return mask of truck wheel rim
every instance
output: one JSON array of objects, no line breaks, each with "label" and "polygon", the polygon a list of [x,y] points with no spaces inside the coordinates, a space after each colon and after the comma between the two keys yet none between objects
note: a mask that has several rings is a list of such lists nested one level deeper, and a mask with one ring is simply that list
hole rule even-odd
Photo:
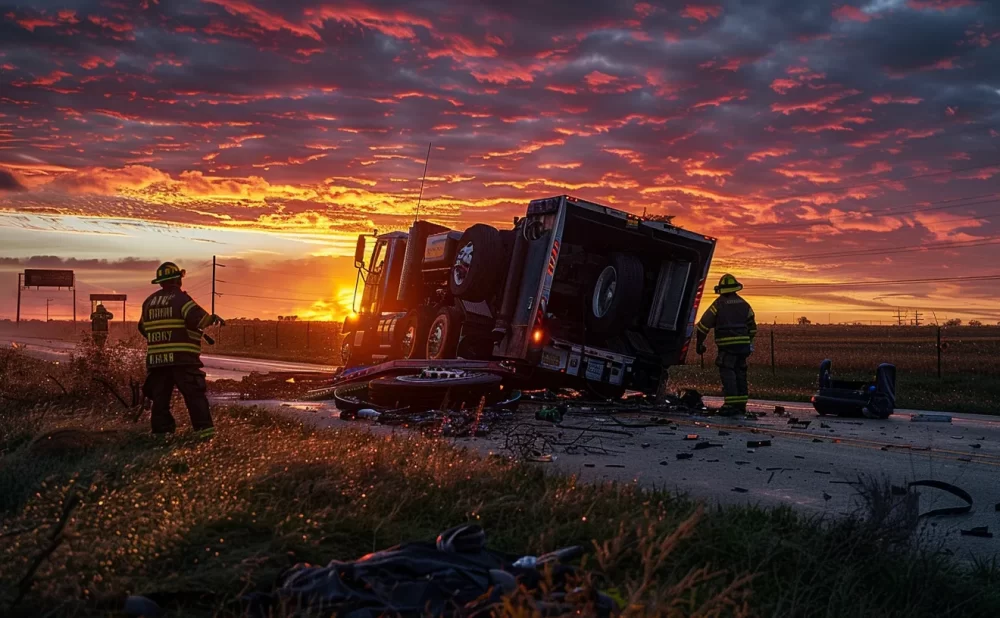
[{"label": "truck wheel rim", "polygon": [[473,243],[469,242],[457,253],[454,265],[452,271],[453,282],[460,287],[466,281],[473,257],[474,251]]},{"label": "truck wheel rim", "polygon": [[351,346],[349,342],[345,342],[342,346],[342,359],[345,365],[349,363],[351,354]]},{"label": "truck wheel rim", "polygon": [[402,339],[401,346],[401,351],[404,358],[409,358],[412,354],[416,333],[416,326],[411,325],[406,330]]},{"label": "truck wheel rim", "polygon": [[603,271],[596,282],[592,302],[592,310],[595,317],[602,318],[608,313],[615,295],[617,280],[617,274],[614,266],[607,266]]},{"label": "truck wheel rim", "polygon": [[443,338],[443,325],[437,322],[431,329],[428,338],[428,356],[435,359],[441,351]]}]

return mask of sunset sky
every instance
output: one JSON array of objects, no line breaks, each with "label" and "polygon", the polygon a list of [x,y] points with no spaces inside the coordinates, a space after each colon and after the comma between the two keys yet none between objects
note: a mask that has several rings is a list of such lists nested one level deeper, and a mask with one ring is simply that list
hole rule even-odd
[{"label": "sunset sky", "polygon": [[[428,142],[434,142],[420,215],[455,228],[479,221],[505,226],[534,198],[567,193],[641,214],[675,215],[677,225],[719,238],[712,278],[728,270],[744,280],[760,321],[888,320],[897,307],[965,319],[1000,320],[1000,43],[1000,2],[965,0],[634,2],[507,0],[81,0],[0,2],[0,289],[0,317],[14,317],[16,273],[28,266],[76,269],[82,314],[90,292],[126,291],[138,307],[160,260],[174,260],[189,271],[188,289],[207,307],[211,256],[220,260],[218,312],[225,317],[342,316],[349,307],[355,279],[350,257],[359,231],[405,229],[412,220]],[[34,291],[25,294],[24,314],[43,318],[46,298],[54,298],[53,315],[69,316],[68,296]],[[893,285],[864,285],[865,280],[937,280]]]}]

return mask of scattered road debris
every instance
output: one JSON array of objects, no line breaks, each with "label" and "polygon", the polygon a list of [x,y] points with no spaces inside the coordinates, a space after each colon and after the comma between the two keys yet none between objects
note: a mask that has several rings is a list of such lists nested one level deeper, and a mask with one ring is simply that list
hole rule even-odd
[{"label": "scattered road debris", "polygon": [[828,471],[818,470],[814,470],[814,473],[828,475],[832,474],[832,472]]},{"label": "scattered road debris", "polygon": [[971,511],[973,504],[973,498],[968,492],[950,483],[929,479],[914,481],[908,484],[908,488],[919,487],[925,487],[937,489],[953,495],[966,502],[963,506],[947,507],[931,510],[918,516],[922,518],[927,517],[964,514]]},{"label": "scattered road debris", "polygon": [[920,414],[913,414],[910,418],[911,422],[935,422],[952,423],[952,415],[942,414],[918,413]]},{"label": "scattered road debris", "polygon": [[770,440],[752,440],[747,442],[747,448],[770,447],[772,444]]},{"label": "scattered road debris", "polygon": [[676,459],[681,460],[685,460],[693,458],[693,454],[691,453],[677,453],[676,455]]},{"label": "scattered road debris", "polygon": [[738,493],[748,493],[749,491],[748,489],[740,487],[735,487],[730,491]]},{"label": "scattered road debris", "polygon": [[960,534],[963,536],[970,536],[984,538],[993,538],[993,534],[989,530],[988,526],[979,526],[967,530],[965,529],[960,530]]},{"label": "scattered road debris", "polygon": [[825,442],[823,440],[818,438],[815,438],[811,441],[814,443],[821,443]]},{"label": "scattered road debris", "polygon": [[972,443],[974,444],[969,444],[970,448],[977,449],[981,448],[982,445],[978,443]]},{"label": "scattered road debris", "polygon": [[590,463],[586,463],[585,462],[584,467],[591,468],[597,467],[596,466],[596,464]]},{"label": "scattered road debris", "polygon": [[824,492],[823,490],[822,495],[825,501],[827,501],[831,500],[833,496],[829,494],[825,491]]},{"label": "scattered road debris", "polygon": [[611,468],[625,468],[625,465],[621,464],[606,464],[606,466],[604,467]]},{"label": "scattered road debris", "polygon": [[786,414],[786,410],[784,406],[775,406],[773,411],[775,415],[780,416],[782,416]]},{"label": "scattered road debris", "polygon": [[540,455],[535,455],[527,457],[526,460],[532,462],[536,462],[549,463],[554,461],[555,457],[550,454],[544,454]]},{"label": "scattered road debris", "polygon": [[709,448],[722,447],[723,445],[706,441],[704,442],[700,442],[695,445],[693,450],[701,450]]},{"label": "scattered road debris", "polygon": [[699,439],[699,435],[697,434],[687,434],[684,439],[684,440],[689,441],[691,441]]},{"label": "scattered road debris", "polygon": [[730,434],[730,432],[721,430],[718,432],[718,436],[729,436]]},{"label": "scattered road debris", "polygon": [[639,446],[641,446],[641,448],[645,449],[650,447],[650,443],[643,443]]}]

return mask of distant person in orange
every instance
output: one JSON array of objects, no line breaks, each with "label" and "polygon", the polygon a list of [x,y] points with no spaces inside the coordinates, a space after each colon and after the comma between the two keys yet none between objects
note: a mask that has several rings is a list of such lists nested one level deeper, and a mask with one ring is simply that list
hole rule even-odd
[{"label": "distant person in orange", "polygon": [[91,314],[90,318],[92,323],[92,333],[94,344],[99,348],[103,349],[108,338],[109,330],[109,322],[114,319],[114,315],[108,311],[102,304],[98,304],[95,311]]}]

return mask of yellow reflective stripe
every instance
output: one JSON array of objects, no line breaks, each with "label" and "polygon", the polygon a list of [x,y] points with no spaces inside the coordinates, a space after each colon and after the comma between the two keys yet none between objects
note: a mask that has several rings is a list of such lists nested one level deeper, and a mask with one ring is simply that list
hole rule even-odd
[{"label": "yellow reflective stripe", "polygon": [[698,330],[703,333],[708,333],[711,329],[699,323],[697,326]]},{"label": "yellow reflective stripe", "polygon": [[750,398],[747,396],[725,396],[724,399],[724,403],[740,403],[747,402]]},{"label": "yellow reflective stripe", "polygon": [[712,304],[709,308],[709,312],[710,310],[713,314],[717,314],[718,310],[718,309],[715,304]]},{"label": "yellow reflective stripe", "polygon": [[197,305],[195,301],[191,300],[186,303],[186,304],[182,306],[181,312],[183,317],[186,318],[189,312]]},{"label": "yellow reflective stripe", "polygon": [[201,350],[200,345],[189,343],[167,343],[165,344],[153,344],[148,346],[147,353],[151,354],[167,352],[190,352],[200,354]]},{"label": "yellow reflective stripe", "polygon": [[206,314],[200,321],[198,326],[201,330],[208,326],[211,321],[211,314]]},{"label": "yellow reflective stripe", "polygon": [[163,330],[167,330],[177,328],[181,328],[185,326],[184,320],[178,319],[167,319],[165,320],[161,320],[145,322],[144,321],[143,326],[146,331]]},{"label": "yellow reflective stripe", "polygon": [[187,332],[189,336],[192,340],[200,343],[202,335],[201,331],[196,331],[188,329]]},{"label": "yellow reflective stripe", "polygon": [[716,339],[716,343],[741,342],[750,342],[750,336],[734,336],[732,337],[725,337]]}]

